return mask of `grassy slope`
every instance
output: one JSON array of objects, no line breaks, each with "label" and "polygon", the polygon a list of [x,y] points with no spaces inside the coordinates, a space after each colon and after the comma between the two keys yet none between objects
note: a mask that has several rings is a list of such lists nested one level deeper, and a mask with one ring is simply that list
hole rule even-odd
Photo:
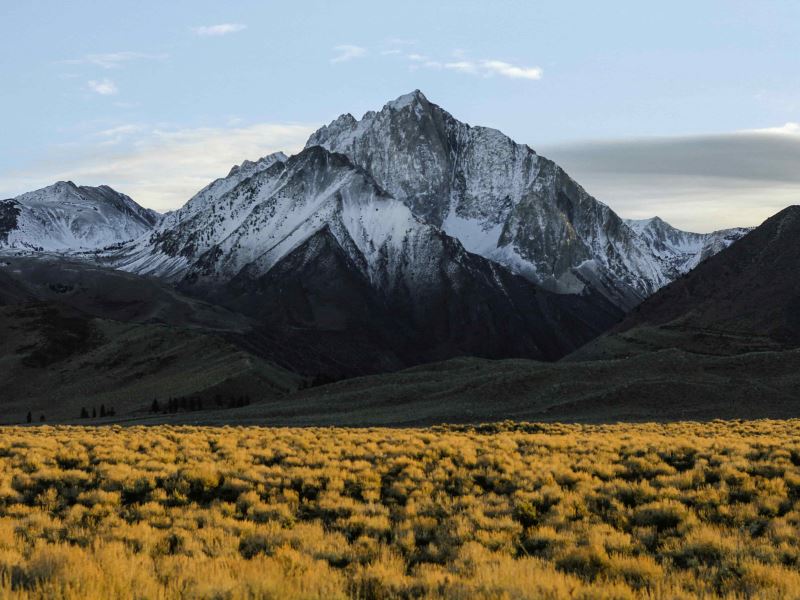
[{"label": "grassy slope", "polygon": [[30,409],[36,419],[43,412],[50,423],[78,417],[81,407],[113,406],[120,418],[148,411],[154,398],[163,403],[170,397],[197,396],[204,398],[207,406],[218,393],[227,398],[243,395],[268,399],[296,389],[303,379],[242,349],[229,340],[248,336],[253,324],[240,314],[185,296],[159,281],[55,256],[3,256],[0,271],[0,408],[0,423],[20,423]]},{"label": "grassy slope", "polygon": [[552,364],[521,360],[492,361],[472,358],[457,359],[383,375],[357,378],[294,393],[240,409],[150,418],[146,422],[234,423],[241,424],[286,425],[390,426],[518,420],[603,422],[688,419],[788,417],[797,415],[800,407],[800,351],[754,353],[731,357],[704,357],[676,350],[664,350],[621,360]]},{"label": "grassy slope", "polygon": [[0,394],[2,410],[0,422],[7,423],[21,422],[29,409],[37,417],[43,412],[50,422],[78,417],[81,407],[113,406],[120,416],[148,411],[154,397],[163,402],[171,396],[203,396],[207,403],[219,392],[226,396],[247,394],[267,398],[283,394],[297,387],[299,377],[239,350],[220,338],[195,331],[154,324],[148,325],[97,319],[86,319],[49,304],[0,307],[0,336],[4,341],[0,355]]}]

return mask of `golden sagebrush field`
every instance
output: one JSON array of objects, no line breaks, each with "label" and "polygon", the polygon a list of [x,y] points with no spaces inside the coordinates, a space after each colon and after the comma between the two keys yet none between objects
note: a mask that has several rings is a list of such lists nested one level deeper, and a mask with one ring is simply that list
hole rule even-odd
[{"label": "golden sagebrush field", "polygon": [[419,598],[779,598],[800,596],[800,420],[595,426],[507,424],[418,430],[143,427],[65,427],[0,429],[0,597],[17,598]]}]

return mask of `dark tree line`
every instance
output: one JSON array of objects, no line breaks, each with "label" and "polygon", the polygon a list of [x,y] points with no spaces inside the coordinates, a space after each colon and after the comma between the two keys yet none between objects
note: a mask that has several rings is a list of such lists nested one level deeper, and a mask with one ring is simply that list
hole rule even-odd
[{"label": "dark tree line", "polygon": [[[98,417],[98,411],[96,407],[92,407],[91,412],[91,416],[87,407],[81,407],[80,418],[85,419]],[[113,407],[105,408],[107,407],[103,404],[100,405],[99,416],[102,418],[115,416],[116,413]]]},{"label": "dark tree line", "polygon": [[[165,414],[181,412],[198,411],[208,408],[235,408],[249,405],[251,400],[249,395],[222,397],[224,396],[217,394],[210,405],[205,404],[202,398],[194,396],[171,397],[165,402],[154,398],[148,411],[152,414]],[[115,409],[101,404],[99,408],[95,407],[80,407],[80,419],[91,419],[111,417],[116,415]],[[27,413],[27,422],[32,424],[33,418],[32,412]],[[43,413],[39,418],[40,423],[46,421]]]},{"label": "dark tree line", "polygon": [[215,396],[211,407],[206,405],[201,397],[171,397],[165,402],[154,399],[151,404],[149,412],[153,414],[163,414],[203,410],[206,408],[232,408],[241,407],[249,405],[251,401],[249,395],[235,396],[224,398],[219,394]]},{"label": "dark tree line", "polygon": [[[29,424],[33,422],[33,416],[31,411],[28,411],[27,415],[26,416],[26,422]],[[45,422],[46,420],[45,416],[44,414],[40,414],[39,418],[39,422]]]}]

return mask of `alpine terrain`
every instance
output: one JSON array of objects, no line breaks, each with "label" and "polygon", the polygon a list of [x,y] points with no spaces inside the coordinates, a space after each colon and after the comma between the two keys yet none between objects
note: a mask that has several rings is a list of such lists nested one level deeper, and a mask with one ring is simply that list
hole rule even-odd
[{"label": "alpine terrain", "polygon": [[665,267],[665,272],[671,281],[687,273],[703,261],[726,248],[749,232],[753,228],[737,228],[721,230],[706,234],[693,233],[680,230],[667,223],[658,217],[647,219],[625,221],[640,237],[654,255],[662,261]]},{"label": "alpine terrain", "polygon": [[129,197],[106,186],[95,187],[77,186],[70,181],[61,181],[50,186],[9,199],[0,201],[0,247],[40,251],[92,250],[131,240],[149,231],[161,217],[154,211],[141,207]]},{"label": "alpine terrain", "polygon": [[[184,292],[199,295],[259,319],[288,345],[308,348],[307,355],[324,355],[330,364],[321,371],[337,375],[395,369],[412,364],[466,354],[493,357],[524,356],[553,361],[601,333],[618,319],[622,312],[597,293],[561,295],[542,289],[494,262],[466,251],[459,241],[414,215],[410,209],[379,186],[367,171],[353,164],[347,157],[313,145],[294,157],[274,155],[232,170],[226,178],[215,181],[137,242],[109,255],[108,260],[118,268],[172,281]],[[321,369],[319,363],[307,364],[308,356],[293,367],[306,372]]]},{"label": "alpine terrain", "polygon": [[[411,208],[414,214],[460,240],[466,249],[510,268],[530,280],[560,293],[580,293],[587,289],[595,290],[626,311],[691,267],[702,256],[722,247],[717,234],[697,235],[685,243],[665,243],[644,226],[624,221],[608,207],[595,199],[553,162],[539,155],[527,145],[517,143],[495,129],[471,126],[460,122],[417,90],[385,105],[379,112],[367,112],[360,121],[347,113],[311,135],[306,147],[318,145],[349,156],[353,162],[371,173],[377,183]],[[722,240],[734,240],[747,230],[735,230],[723,233]]]}]

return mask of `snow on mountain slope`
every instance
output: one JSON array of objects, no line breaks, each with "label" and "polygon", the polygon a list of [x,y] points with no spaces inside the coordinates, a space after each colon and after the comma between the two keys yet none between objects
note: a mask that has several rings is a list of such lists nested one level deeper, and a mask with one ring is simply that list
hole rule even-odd
[{"label": "snow on mountain slope", "polygon": [[[241,170],[233,169],[228,177],[217,180],[198,194],[181,209],[170,215],[149,235],[140,239],[116,259],[122,268],[177,280],[189,276],[195,279],[230,280],[246,267],[251,274],[264,274],[289,253],[322,228],[327,227],[354,262],[373,282],[397,275],[403,264],[441,251],[424,247],[442,236],[440,231],[416,218],[408,208],[381,189],[368,174],[352,165],[346,157],[315,147],[287,160],[274,160],[248,177],[240,177]],[[417,270],[415,276],[425,275]]]},{"label": "snow on mountain slope", "polygon": [[179,209],[165,214],[154,231],[139,238],[125,251],[124,268],[129,271],[157,275],[164,278],[179,278],[183,276],[191,263],[190,258],[197,249],[208,250],[208,241],[214,235],[224,235],[233,231],[239,224],[237,215],[247,216],[240,206],[233,207],[233,198],[228,199],[227,205],[220,200],[241,183],[279,163],[284,163],[288,159],[283,152],[276,152],[253,162],[248,160],[231,168],[227,176],[216,179],[198,192]]},{"label": "snow on mountain slope", "polygon": [[729,246],[752,230],[752,228],[733,228],[702,234],[683,231],[672,226],[658,217],[648,219],[636,220],[628,219],[624,221],[643,239],[653,254],[663,261],[669,268],[667,272],[672,280],[696,267],[699,263]]},{"label": "snow on mountain slope", "polygon": [[[117,268],[172,280],[181,287],[272,323],[279,322],[287,336],[305,330],[302,345],[318,344],[319,331],[349,331],[337,344],[357,342],[377,355],[392,351],[403,358],[395,366],[462,354],[557,358],[595,336],[622,314],[603,298],[549,294],[497,264],[465,250],[458,241],[413,215],[412,210],[383,190],[365,170],[357,167],[345,156],[314,146],[284,161],[278,160],[242,180],[236,170],[212,186],[223,193],[201,192],[171,219],[165,219],[152,233],[106,257]],[[334,343],[321,351],[333,356],[340,350]],[[339,359],[346,363],[361,355],[344,353]]]},{"label": "snow on mountain slope", "polygon": [[268,168],[277,162],[286,162],[287,156],[282,152],[276,152],[263,157],[256,161],[245,160],[242,164],[233,166],[226,177],[216,179],[196,194],[181,208],[165,215],[162,228],[166,228],[185,220],[191,216],[201,212],[213,205],[220,198],[243,181]]},{"label": "snow on mountain slope", "polygon": [[62,182],[0,202],[0,247],[41,251],[63,251],[97,249],[137,238],[151,229],[160,219],[158,213],[141,207],[130,198],[106,186],[94,187],[76,186],[73,182]]},{"label": "snow on mountain slope", "polygon": [[672,263],[659,254],[607,206],[592,197],[556,164],[496,130],[464,124],[433,103],[417,90],[385,105],[380,112],[367,112],[360,121],[347,113],[311,135],[306,147],[318,145],[344,154],[375,177],[377,183],[411,208],[414,214],[460,240],[468,250],[505,265],[525,277],[558,292],[575,293],[588,287],[599,291],[622,308],[628,309],[673,279]]}]

